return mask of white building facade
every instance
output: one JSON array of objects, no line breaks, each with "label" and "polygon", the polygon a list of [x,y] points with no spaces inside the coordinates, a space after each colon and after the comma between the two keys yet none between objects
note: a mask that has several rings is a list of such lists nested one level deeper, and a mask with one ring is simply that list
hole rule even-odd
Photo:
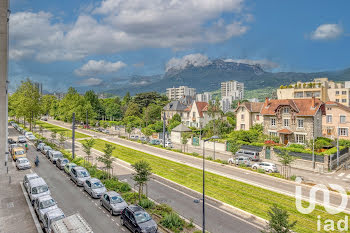
[{"label": "white building facade", "polygon": [[195,88],[191,88],[187,86],[178,86],[180,87],[167,88],[166,90],[166,94],[169,100],[178,100],[183,97],[186,96],[190,96],[194,97],[196,96],[196,92]]},{"label": "white building facade", "polygon": [[209,102],[212,98],[212,94],[209,92],[203,92],[205,93],[196,94],[196,101],[203,102],[205,102],[209,103]]},{"label": "white building facade", "polygon": [[238,82],[234,80],[230,80],[232,81],[222,82],[221,85],[221,98],[222,96],[221,102],[221,106],[222,110],[224,113],[229,111],[231,109],[232,103],[233,101],[238,100],[242,100],[244,97],[244,83]]}]

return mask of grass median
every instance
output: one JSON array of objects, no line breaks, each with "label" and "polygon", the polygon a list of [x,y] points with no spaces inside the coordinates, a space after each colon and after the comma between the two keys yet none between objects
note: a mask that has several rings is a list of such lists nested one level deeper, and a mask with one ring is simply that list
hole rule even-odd
[{"label": "grass median", "polygon": [[[56,131],[58,134],[62,132],[64,133],[66,137],[72,137],[72,131],[69,129],[64,128],[48,123],[42,121],[38,121],[37,124],[38,125],[40,126],[41,125],[42,127],[51,131]],[[83,138],[87,138],[91,136],[82,133],[76,132],[75,133],[75,138],[79,139]]]},{"label": "grass median", "polygon": [[[317,216],[320,215],[322,220],[331,219],[337,221],[344,218],[345,214],[341,213],[337,215],[329,215],[322,206],[317,206],[311,214],[305,215],[298,212],[295,206],[295,198],[251,185],[208,172],[206,174],[206,195],[212,197],[265,219],[269,219],[268,211],[274,203],[288,211],[291,220],[297,220],[296,232],[317,232]],[[113,156],[132,164],[140,160],[146,160],[151,164],[153,173],[200,192],[202,191],[202,170],[198,169],[149,154],[112,143],[107,142],[98,138],[93,148],[102,151],[106,143],[113,144],[116,148],[113,153]],[[305,202],[303,204],[306,208],[309,204]]]}]

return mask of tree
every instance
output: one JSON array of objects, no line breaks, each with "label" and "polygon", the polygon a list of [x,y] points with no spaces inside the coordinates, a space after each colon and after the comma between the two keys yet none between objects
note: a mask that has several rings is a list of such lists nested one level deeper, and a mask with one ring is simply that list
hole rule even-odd
[{"label": "tree", "polygon": [[279,162],[282,164],[281,170],[282,176],[286,177],[284,178],[289,178],[290,174],[290,166],[291,164],[296,158],[290,155],[289,154],[287,151],[282,151],[281,153],[277,154]]},{"label": "tree", "polygon": [[[188,143],[188,139],[192,136],[192,132],[182,132],[181,137],[181,142],[184,148],[183,152],[187,151],[186,150],[186,144]],[[182,146],[181,149],[182,151]]]},{"label": "tree", "polygon": [[237,141],[230,141],[229,144],[229,150],[232,154],[233,157],[236,157],[236,154],[240,149],[242,145]]},{"label": "tree", "polygon": [[178,121],[174,121],[172,122],[168,125],[168,131],[171,132],[173,128],[174,128],[180,124],[182,123]]},{"label": "tree", "polygon": [[124,117],[124,118],[130,116],[138,116],[136,117],[140,116],[140,110],[139,106],[135,103],[131,102],[128,106],[125,112]]},{"label": "tree", "polygon": [[298,222],[296,221],[290,223],[289,220],[289,215],[287,211],[281,208],[279,208],[275,203],[268,212],[268,214],[270,217],[268,225],[267,225],[265,230],[261,231],[263,233],[288,233],[293,232],[292,230],[296,224]]},{"label": "tree", "polygon": [[42,137],[43,135],[43,127],[40,123],[39,128],[39,132],[41,135]]},{"label": "tree", "polygon": [[112,164],[115,159],[112,155],[112,154],[116,147],[111,145],[111,144],[106,143],[105,146],[105,148],[103,150],[104,154],[103,155],[98,157],[97,159],[98,161],[103,163],[104,164],[108,174],[110,174],[109,172],[112,167]]},{"label": "tree", "polygon": [[62,148],[63,150],[64,148],[64,144],[66,140],[66,138],[64,132],[60,132],[59,135],[60,135],[59,140],[60,144]]},{"label": "tree", "polygon": [[139,191],[139,201],[141,201],[141,196],[143,192],[143,186],[146,185],[150,178],[151,173],[152,169],[150,165],[147,161],[141,160],[132,165],[136,173],[134,174],[133,175],[133,179],[136,183],[138,185]]},{"label": "tree", "polygon": [[87,154],[87,159],[89,163],[90,161],[91,150],[93,146],[95,143],[95,139],[91,138],[92,139],[84,140],[83,144],[82,142],[83,147],[83,151]]},{"label": "tree", "polygon": [[[156,92],[146,92],[137,94],[136,95],[133,100],[133,102],[137,104],[139,108],[139,109],[143,109],[148,107],[149,105],[153,104],[157,104],[162,98],[162,96]],[[162,107],[161,105],[160,107]]]},{"label": "tree", "polygon": [[151,124],[161,119],[161,115],[162,107],[155,104],[151,104],[147,106],[144,111],[144,118],[143,118],[146,125]]},{"label": "tree", "polygon": [[51,109],[52,109],[53,105],[57,99],[55,96],[51,95],[46,95],[42,96],[42,104],[41,108],[42,110],[42,114],[47,115],[49,114]]},{"label": "tree", "polygon": [[171,118],[172,119],[168,122],[171,123],[175,121],[181,122],[182,120],[181,121],[181,116],[177,113]]},{"label": "tree", "polygon": [[55,130],[51,132],[51,137],[53,143],[56,138],[57,136],[57,131]]},{"label": "tree", "polygon": [[217,99],[213,102],[212,100],[209,101],[208,110],[208,114],[210,118],[214,120],[213,123],[213,135],[214,135],[221,136],[216,134],[218,134],[215,125],[215,118],[218,113],[221,113],[220,107],[220,103],[219,98],[215,98]]}]

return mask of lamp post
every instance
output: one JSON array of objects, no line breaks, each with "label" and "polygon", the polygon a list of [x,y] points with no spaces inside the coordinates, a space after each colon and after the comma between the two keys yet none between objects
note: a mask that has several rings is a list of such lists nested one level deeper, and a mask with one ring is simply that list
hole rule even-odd
[{"label": "lamp post", "polygon": [[212,139],[217,139],[220,137],[216,136],[211,136],[213,137],[203,140],[203,190],[202,199],[197,199],[193,201],[196,203],[198,203],[202,200],[202,225],[203,233],[205,233],[205,142],[206,142]]}]

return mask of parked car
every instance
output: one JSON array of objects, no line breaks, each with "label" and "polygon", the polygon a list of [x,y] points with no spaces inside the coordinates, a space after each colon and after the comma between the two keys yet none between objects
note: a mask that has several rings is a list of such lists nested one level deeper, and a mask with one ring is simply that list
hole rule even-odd
[{"label": "parked car", "polygon": [[56,161],[56,166],[61,170],[64,168],[67,163],[69,163],[69,160],[66,158],[58,158]]},{"label": "parked car", "polygon": [[173,146],[171,142],[167,141],[166,143],[165,141],[165,147],[172,148],[173,148]]},{"label": "parked car", "polygon": [[28,185],[29,181],[34,179],[41,178],[35,173],[29,173],[25,175],[23,180],[23,184],[25,188],[27,191],[28,192],[29,192],[28,189]]},{"label": "parked car", "polygon": [[248,157],[240,156],[236,158],[229,158],[228,161],[229,164],[236,164],[234,165],[244,164],[248,166],[252,165],[250,163],[250,159]]},{"label": "parked car", "polygon": [[43,228],[46,233],[51,233],[51,224],[56,221],[58,221],[65,218],[64,212],[59,208],[56,208],[56,209],[49,211],[44,214],[43,221]]},{"label": "parked car", "polygon": [[100,205],[104,207],[109,211],[111,215],[119,215],[128,205],[121,196],[121,195],[114,191],[110,191],[103,194],[100,200]]},{"label": "parked car", "polygon": [[28,138],[29,141],[34,141],[38,139],[33,135],[29,135]]},{"label": "parked car", "polygon": [[24,145],[19,143],[14,143],[16,144],[11,144],[9,147],[9,151],[11,155],[12,155],[14,148],[18,148],[19,147],[24,148]]},{"label": "parked car", "polygon": [[31,132],[27,132],[23,135],[28,139],[29,136],[34,134]]},{"label": "parked car", "polygon": [[250,160],[255,161],[259,161],[259,152],[247,150],[240,149],[235,155],[238,157],[241,156],[248,157]]},{"label": "parked car", "polygon": [[74,163],[67,163],[64,167],[64,169],[65,173],[70,174],[70,172],[72,168],[78,166]]},{"label": "parked car", "polygon": [[153,139],[149,142],[153,145],[160,145],[160,140],[156,139]]},{"label": "parked car", "polygon": [[48,151],[52,150],[52,148],[51,147],[46,145],[47,146],[42,147],[41,152],[42,153],[47,156],[48,155]]},{"label": "parked car", "polygon": [[41,151],[46,144],[44,143],[39,143],[36,148],[37,148],[37,151]]},{"label": "parked car", "polygon": [[74,232],[78,233],[93,233],[92,229],[84,218],[78,213],[77,213],[68,217],[52,222],[51,226],[50,228],[52,233],[65,233],[72,232],[71,228],[74,227]]},{"label": "parked car", "polygon": [[17,142],[13,139],[11,138],[10,138],[8,138],[8,144],[13,144]]},{"label": "parked car", "polygon": [[130,229],[130,231],[134,232],[151,233],[155,233],[158,231],[158,227],[156,223],[152,218],[142,207],[134,205],[130,205],[123,210],[120,217],[121,225],[126,227]]},{"label": "parked car", "polygon": [[44,217],[45,213],[58,208],[56,201],[49,195],[45,195],[37,198],[34,203],[34,209],[37,214],[40,221],[43,222]]},{"label": "parked car", "polygon": [[16,166],[18,170],[22,170],[29,169],[31,168],[31,164],[29,160],[27,158],[21,157],[22,158],[17,158],[16,162]]},{"label": "parked car", "polygon": [[90,179],[86,179],[84,183],[83,182],[84,190],[88,193],[89,193],[91,197],[96,198],[100,198],[107,190],[103,184],[99,179],[95,178],[88,178]]},{"label": "parked car", "polygon": [[71,179],[74,180],[72,181],[78,185],[76,186],[83,186],[84,183],[87,179],[91,178],[89,173],[85,168],[79,166],[71,168],[70,173]]},{"label": "parked car", "polygon": [[20,147],[17,147],[13,148],[12,153],[12,157],[14,161],[15,159],[15,161],[19,158],[26,158],[26,152],[24,148]]},{"label": "parked car", "polygon": [[27,141],[26,137],[24,136],[18,136],[17,142],[22,143],[26,143]]},{"label": "parked car", "polygon": [[130,139],[134,140],[135,139],[135,135],[131,135],[130,138]]},{"label": "parked car", "polygon": [[41,196],[48,195],[50,195],[51,194],[48,186],[44,180],[44,179],[40,177],[35,179],[29,180],[28,185],[28,192],[30,200],[33,206],[35,199]]},{"label": "parked car", "polygon": [[260,163],[256,163],[252,165],[252,168],[255,169],[263,169],[267,172],[278,172],[278,170],[275,164],[274,163],[266,162],[258,162]]},{"label": "parked car", "polygon": [[44,121],[48,121],[48,118],[46,117],[42,117],[41,120]]},{"label": "parked car", "polygon": [[59,151],[58,151],[53,150],[49,151],[49,160],[54,164],[56,164],[57,159],[60,158],[64,158],[62,153]]}]

